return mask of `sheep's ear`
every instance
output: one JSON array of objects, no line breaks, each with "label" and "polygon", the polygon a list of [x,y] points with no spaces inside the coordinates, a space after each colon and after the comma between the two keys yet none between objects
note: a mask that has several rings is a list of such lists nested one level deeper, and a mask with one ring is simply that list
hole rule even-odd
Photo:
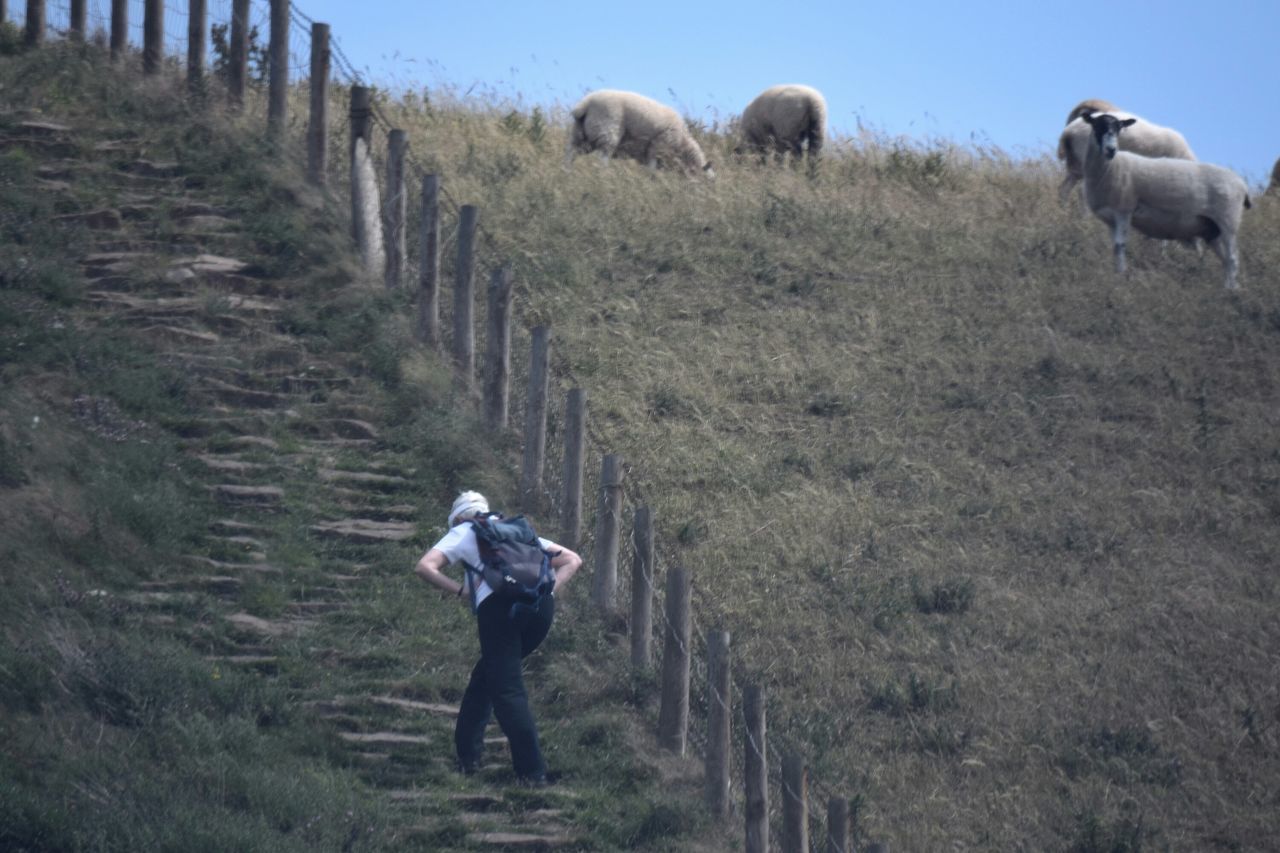
[{"label": "sheep's ear", "polygon": [[1091,109],[1082,113],[1079,117],[1092,126],[1094,123],[1094,113]]},{"label": "sheep's ear", "polygon": [[1131,126],[1137,122],[1137,118],[1129,118],[1131,119],[1126,119],[1119,122],[1121,127],[1127,127]]}]

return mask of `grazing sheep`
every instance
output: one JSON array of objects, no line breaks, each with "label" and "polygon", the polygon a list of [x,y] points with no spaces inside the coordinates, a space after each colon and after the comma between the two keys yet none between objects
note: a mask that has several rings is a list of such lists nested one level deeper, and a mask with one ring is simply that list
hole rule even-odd
[{"label": "grazing sheep", "polygon": [[1244,209],[1252,207],[1245,182],[1231,171],[1215,165],[1170,158],[1150,158],[1120,150],[1123,130],[1139,123],[1137,118],[1119,118],[1110,114],[1081,116],[1091,130],[1084,168],[1085,197],[1091,211],[1111,227],[1117,273],[1125,272],[1125,243],[1130,223],[1140,232],[1155,238],[1188,241],[1203,238],[1224,263],[1226,288],[1235,290],[1238,261],[1236,239]]},{"label": "grazing sheep", "polygon": [[1115,113],[1120,109],[1115,105],[1103,99],[1088,98],[1082,101],[1073,108],[1064,124],[1069,125],[1078,118],[1087,113]]},{"label": "grazing sheep", "polygon": [[815,89],[802,85],[777,85],[762,92],[745,108],[740,121],[740,128],[746,147],[763,155],[770,150],[783,157],[789,150],[797,159],[802,158],[806,145],[811,162],[819,156],[825,137],[827,109],[823,96]]},{"label": "grazing sheep", "polygon": [[1081,102],[1072,111],[1059,141],[1058,156],[1066,168],[1066,174],[1060,188],[1060,201],[1065,204],[1076,184],[1083,179],[1084,161],[1089,144],[1090,128],[1082,118],[1087,112],[1108,113],[1123,119],[1132,118],[1139,119],[1140,123],[1122,137],[1121,150],[1149,157],[1163,157],[1190,160],[1196,159],[1185,139],[1177,131],[1151,123],[1135,115],[1117,110],[1105,101],[1090,99]]},{"label": "grazing sheep", "polygon": [[577,153],[599,152],[605,160],[617,155],[628,156],[655,169],[660,165],[676,165],[692,177],[701,172],[714,179],[714,172],[698,144],[690,134],[681,116],[673,109],[639,94],[614,90],[599,90],[584,97],[572,110],[574,124],[566,153],[566,166],[570,164]]}]

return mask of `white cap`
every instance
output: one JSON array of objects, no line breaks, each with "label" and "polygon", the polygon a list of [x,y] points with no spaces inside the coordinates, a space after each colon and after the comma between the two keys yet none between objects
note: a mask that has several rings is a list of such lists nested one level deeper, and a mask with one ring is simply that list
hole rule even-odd
[{"label": "white cap", "polygon": [[486,514],[490,511],[487,500],[480,492],[470,491],[463,491],[454,502],[448,517],[448,524],[451,529],[462,518],[468,517],[479,514]]}]

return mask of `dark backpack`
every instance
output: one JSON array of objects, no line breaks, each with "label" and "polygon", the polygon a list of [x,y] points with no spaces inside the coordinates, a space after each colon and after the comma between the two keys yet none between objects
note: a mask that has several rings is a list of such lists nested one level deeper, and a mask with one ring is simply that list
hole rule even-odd
[{"label": "dark backpack", "polygon": [[[495,595],[511,603],[511,617],[522,610],[536,610],[544,596],[554,590],[555,574],[550,564],[551,554],[543,549],[531,525],[522,515],[508,519],[496,515],[492,517],[472,519],[471,523],[476,537],[481,563],[479,567],[467,567],[469,571],[487,583]],[[472,583],[472,591],[478,585],[477,581]]]}]

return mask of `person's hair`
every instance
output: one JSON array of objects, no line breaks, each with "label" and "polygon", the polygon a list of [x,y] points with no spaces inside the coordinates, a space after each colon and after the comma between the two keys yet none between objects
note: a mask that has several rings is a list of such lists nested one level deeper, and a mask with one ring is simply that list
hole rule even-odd
[{"label": "person's hair", "polygon": [[487,514],[489,510],[487,499],[481,493],[474,491],[464,491],[455,500],[448,516],[448,524],[451,529],[460,521],[479,515]]}]

